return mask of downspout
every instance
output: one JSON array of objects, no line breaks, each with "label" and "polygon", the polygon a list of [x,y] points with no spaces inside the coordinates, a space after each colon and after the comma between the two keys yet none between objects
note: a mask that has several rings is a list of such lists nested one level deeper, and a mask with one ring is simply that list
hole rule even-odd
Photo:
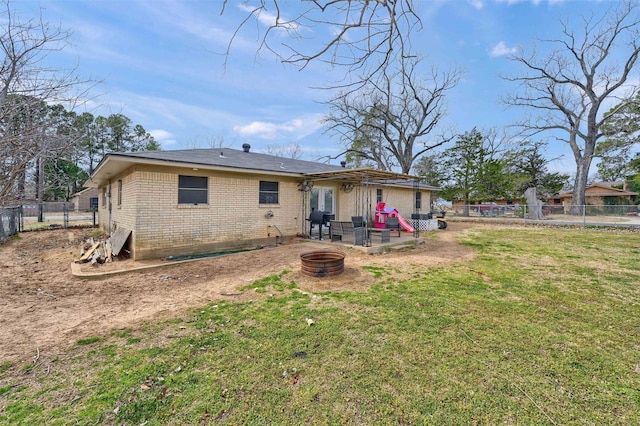
[{"label": "downspout", "polygon": [[108,233],[111,234],[112,228],[112,223],[111,219],[112,215],[112,206],[111,189],[112,191],[111,184],[111,179],[109,179],[107,189],[108,187],[107,193],[108,213]]},{"label": "downspout", "polygon": [[[414,226],[414,238],[419,238],[419,222],[420,216],[421,206],[424,201],[422,198],[422,194],[420,191],[420,179],[418,179],[413,181],[413,193],[414,213],[418,219],[415,222],[411,221]],[[418,197],[417,194],[420,193],[420,205],[418,205],[417,200]],[[431,201],[431,194],[430,196],[430,203]]]}]

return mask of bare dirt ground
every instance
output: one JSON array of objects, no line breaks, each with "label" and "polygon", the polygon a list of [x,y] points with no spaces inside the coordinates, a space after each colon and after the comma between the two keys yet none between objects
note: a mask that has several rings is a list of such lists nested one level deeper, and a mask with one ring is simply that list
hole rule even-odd
[{"label": "bare dirt ground", "polygon": [[[336,277],[324,278],[307,277],[300,273],[300,254],[306,251],[337,246],[321,242],[296,242],[272,248],[177,264],[164,261],[146,262],[142,264],[166,263],[164,267],[92,279],[74,277],[70,271],[70,264],[79,257],[79,245],[93,229],[56,230],[22,233],[20,239],[11,240],[0,246],[0,360],[25,360],[55,352],[84,338],[108,334],[112,329],[137,328],[145,321],[175,317],[185,311],[218,300],[241,301],[263,297],[252,290],[239,290],[254,280],[288,270],[287,279],[293,280],[302,291],[310,292],[352,290],[366,290],[375,282],[373,275],[360,266],[384,266],[399,279],[409,276],[416,267],[442,266],[471,259],[474,255],[472,250],[456,243],[455,236],[476,224],[455,223],[445,231],[440,231],[417,247],[376,255],[368,255],[356,249],[343,248],[346,253],[344,273]],[[83,265],[83,270],[103,271],[133,268],[134,262],[126,260],[98,266]]]}]

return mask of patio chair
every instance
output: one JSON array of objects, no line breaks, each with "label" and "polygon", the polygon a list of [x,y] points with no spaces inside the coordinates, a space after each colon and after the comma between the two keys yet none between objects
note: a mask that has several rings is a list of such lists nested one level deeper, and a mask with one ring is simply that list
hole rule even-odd
[{"label": "patio chair", "polygon": [[352,216],[352,223],[354,228],[366,228],[366,224],[363,217],[361,216]]},{"label": "patio chair", "polygon": [[345,242],[350,242],[353,240],[353,245],[365,245],[365,227],[354,228],[353,223],[351,222],[347,222],[331,221],[331,240],[335,241],[339,240]]},{"label": "patio chair", "polygon": [[397,231],[399,238],[401,235],[401,228],[400,224],[399,219],[398,217],[388,216],[386,222],[386,228],[392,231]]},{"label": "patio chair", "polygon": [[343,222],[333,220],[330,221],[330,226],[329,233],[331,241],[335,241],[342,240],[342,236],[344,235],[343,226]]}]

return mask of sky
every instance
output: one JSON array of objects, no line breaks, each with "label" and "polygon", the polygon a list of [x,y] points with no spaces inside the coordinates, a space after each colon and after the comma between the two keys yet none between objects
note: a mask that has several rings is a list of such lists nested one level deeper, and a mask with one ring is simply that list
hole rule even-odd
[{"label": "sky", "polygon": [[[226,147],[240,149],[243,143],[250,143],[253,151],[263,152],[268,147],[297,144],[303,149],[303,159],[314,160],[327,155],[335,155],[343,150],[337,137],[325,132],[320,120],[329,110],[324,102],[330,93],[313,87],[323,86],[343,72],[315,62],[303,70],[279,62],[273,54],[260,49],[260,23],[253,22],[236,34],[228,55],[224,55],[236,30],[247,15],[245,1],[228,0],[223,14],[221,0],[22,0],[11,2],[22,21],[42,15],[45,21],[71,30],[70,44],[59,52],[52,52],[48,60],[67,66],[76,65],[78,75],[99,81],[83,108],[96,115],[122,113],[151,133],[164,150],[202,148],[221,143]],[[610,6],[609,2],[581,0],[416,0],[416,6],[424,27],[413,35],[414,48],[424,58],[423,63],[440,67],[458,67],[464,70],[464,78],[446,95],[447,114],[440,128],[463,132],[473,129],[503,129],[524,114],[524,110],[506,109],[499,99],[516,88],[500,76],[511,75],[523,70],[506,57],[519,47],[531,52],[541,47],[535,40],[558,36],[561,18],[600,13]],[[551,142],[548,156],[556,158],[550,169],[570,172],[575,166],[568,146]],[[333,29],[319,26],[305,39],[311,49]],[[281,1],[281,13],[295,13],[299,1]]]}]

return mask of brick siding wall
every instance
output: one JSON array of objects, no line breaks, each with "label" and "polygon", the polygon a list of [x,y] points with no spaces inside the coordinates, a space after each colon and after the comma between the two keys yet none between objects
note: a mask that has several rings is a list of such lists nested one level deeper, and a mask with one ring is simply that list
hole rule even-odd
[{"label": "brick siding wall", "polygon": [[[275,243],[275,236],[287,238],[294,236],[302,229],[301,218],[301,194],[298,190],[297,181],[287,178],[270,176],[211,173],[204,171],[183,170],[138,166],[113,179],[111,185],[111,199],[112,203],[111,222],[112,228],[120,226],[134,230],[133,242],[134,258],[138,260],[146,258],[161,257],[170,254],[179,254],[236,248],[253,244]],[[208,187],[208,203],[200,205],[178,204],[178,175],[201,176],[207,177]],[[279,204],[259,204],[259,184],[260,180],[279,181]],[[108,207],[100,207],[100,224],[106,231],[108,219]],[[121,206],[117,206],[117,180],[123,180],[123,194]]]},{"label": "brick siding wall", "polygon": [[[107,232],[119,227],[124,227],[133,231],[132,240],[133,257],[137,260],[175,255],[224,250],[258,244],[274,244],[276,236],[282,235],[285,240],[308,230],[308,224],[302,214],[303,193],[299,191],[298,179],[268,175],[257,175],[138,165],[111,180],[111,216],[107,205],[103,205],[102,188],[99,188],[99,215],[101,228]],[[208,177],[208,203],[200,205],[178,204],[178,185],[179,175]],[[403,216],[409,217],[413,210],[414,196],[412,188],[382,187],[389,206],[397,208]],[[349,220],[356,210],[356,189],[348,194],[339,190],[340,186],[337,182],[323,182],[323,186],[335,186],[337,220]],[[279,204],[259,204],[259,184],[261,180],[279,182]],[[118,180],[122,180],[122,203],[118,205]],[[429,193],[423,190],[423,206],[429,205]],[[373,205],[375,209],[375,189],[373,186]]]}]

